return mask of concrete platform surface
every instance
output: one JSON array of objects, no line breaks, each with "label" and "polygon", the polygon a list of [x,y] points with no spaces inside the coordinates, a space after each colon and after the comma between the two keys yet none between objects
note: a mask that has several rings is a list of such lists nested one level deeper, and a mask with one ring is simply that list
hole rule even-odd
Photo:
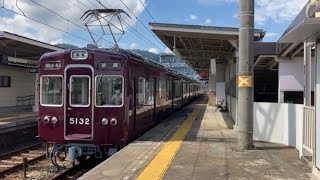
[{"label": "concrete platform surface", "polygon": [[[184,108],[168,119],[149,131],[141,137],[84,175],[79,179],[166,179],[170,180],[201,179],[316,179],[312,174],[311,169],[306,163],[298,158],[298,151],[292,148],[282,145],[264,142],[255,142],[256,149],[242,152],[237,150],[237,131],[230,129],[233,125],[232,120],[224,113],[214,111],[214,107],[207,106],[202,100],[194,103]],[[191,112],[195,107],[199,110],[196,116],[182,143],[178,147],[177,153],[172,147],[163,157],[158,157],[170,143],[178,144],[178,139],[176,142],[173,138],[182,127],[181,124],[188,120]],[[147,174],[152,175],[153,171],[159,171],[161,166],[165,166],[163,173],[159,176],[142,176],[142,174]],[[173,159],[164,164],[162,160],[167,158],[167,156],[174,153]],[[158,168],[148,168],[159,159],[156,163]]]},{"label": "concrete platform surface", "polygon": [[39,114],[32,112],[22,112],[20,113],[1,113],[0,116],[0,133],[6,133],[10,131],[12,131],[23,128],[30,127],[37,125],[37,115]]}]

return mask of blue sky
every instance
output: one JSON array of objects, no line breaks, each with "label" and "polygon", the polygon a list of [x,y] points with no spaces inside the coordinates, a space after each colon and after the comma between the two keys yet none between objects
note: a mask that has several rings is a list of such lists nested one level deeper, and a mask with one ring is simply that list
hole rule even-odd
[{"label": "blue sky", "polygon": [[[120,42],[120,47],[125,48],[136,48],[148,50],[155,52],[162,52],[167,51],[160,41],[145,28],[152,19],[145,8],[145,5],[157,22],[164,23],[189,24],[234,27],[238,27],[238,0],[189,0],[185,1],[181,0],[121,0],[83,0],[58,0],[54,1],[40,0],[36,0],[18,1],[18,8],[15,1],[8,1],[0,0],[0,2],[5,8],[0,9],[0,30],[8,31],[10,32],[53,44],[58,43],[67,43],[81,46],[85,46],[91,40],[89,34],[82,27],[82,29],[70,22],[81,25],[85,24],[79,18],[85,10],[97,8],[102,8],[98,1],[109,7],[125,9],[131,16],[131,19],[125,17],[125,21],[130,24],[131,28],[143,35],[143,39],[126,27],[126,34]],[[263,41],[276,41],[282,34],[296,15],[297,15],[308,0],[255,0],[255,28],[259,28],[268,31]],[[111,44],[105,41],[101,41],[101,47],[109,47]],[[42,24],[38,23],[16,13],[24,14],[28,17],[44,23]],[[136,16],[143,22],[144,26],[134,17]],[[42,7],[46,7],[56,13],[55,14]],[[112,40],[109,35],[104,39]],[[8,9],[17,12],[12,14]],[[133,13],[133,14],[126,8],[128,7]],[[43,24],[52,26],[51,28]],[[60,1],[63,3],[55,3]],[[66,19],[70,20],[69,23]]]}]

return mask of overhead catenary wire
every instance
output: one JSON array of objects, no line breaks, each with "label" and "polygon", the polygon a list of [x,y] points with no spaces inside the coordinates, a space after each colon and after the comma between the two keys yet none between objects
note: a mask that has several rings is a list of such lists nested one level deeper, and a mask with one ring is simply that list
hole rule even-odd
[{"label": "overhead catenary wire", "polygon": [[154,18],[144,3],[140,0],[139,0],[146,10],[147,12],[153,20],[155,22],[156,22],[155,18]]},{"label": "overhead catenary wire", "polygon": [[[82,29],[85,31],[86,31],[88,30],[84,27],[65,17],[46,7],[39,3],[34,1],[35,0],[29,0],[41,7],[52,13],[65,20]],[[112,44],[112,42],[105,39],[102,39],[111,44]],[[97,36],[99,35],[92,33],[96,36]]]},{"label": "overhead catenary wire", "polygon": [[146,26],[133,12],[123,1],[124,0],[120,0],[123,5],[132,13],[135,17],[142,25],[154,38],[158,40],[163,47],[166,48],[166,45],[165,45],[151,32]]},{"label": "overhead catenary wire", "polygon": [[[57,27],[36,19],[29,16],[25,16],[24,12],[23,14],[7,8],[4,8],[4,0],[3,3],[3,9],[7,10],[11,12],[27,18],[38,23],[46,26],[59,31],[65,33],[69,35],[85,41],[90,43],[93,42],[76,34],[70,32],[66,30],[64,30],[59,27]],[[76,26],[86,31],[87,31],[87,29],[65,17],[43,5],[33,0],[30,0],[34,3],[49,11],[59,17],[67,21],[67,23],[71,23]],[[128,23],[124,21],[126,23],[126,27],[134,33],[138,38],[142,40],[148,44],[161,50],[161,49],[142,34],[138,31],[131,27]],[[85,10],[71,1],[69,1],[71,4],[77,7],[83,11],[85,11]],[[146,29],[150,32],[141,21],[138,17],[133,14],[137,19],[139,22],[143,24]],[[89,7],[78,0],[77,0],[78,2],[89,9]],[[113,43],[105,39],[102,39],[109,43]],[[91,1],[90,3],[94,5]],[[131,13],[134,13],[131,11],[130,9]],[[127,8],[129,7],[127,6],[126,6]]]},{"label": "overhead catenary wire", "polygon": [[[16,6],[18,10],[20,10],[21,13],[25,16],[26,16],[24,12],[23,13],[22,9],[19,8],[18,4],[18,0],[16,0]],[[3,1],[4,3],[4,0]]]},{"label": "overhead catenary wire", "polygon": [[77,5],[73,2],[70,0],[68,2],[76,7],[77,7],[81,10],[85,12],[85,10],[81,8],[81,7]]},{"label": "overhead catenary wire", "polygon": [[[107,2],[107,5],[111,7],[112,6],[108,1],[104,1],[106,4]],[[101,1],[103,0],[97,0],[101,5]]]},{"label": "overhead catenary wire", "polygon": [[87,0],[88,2],[96,8],[100,8],[98,6],[91,2],[91,0]]},{"label": "overhead catenary wire", "polygon": [[[159,47],[152,42],[139,32],[130,26],[126,21],[122,20],[123,24],[124,22],[124,26],[125,26],[132,32],[140,39],[147,43],[148,44],[152,47],[155,47],[159,49],[160,51],[161,49]],[[102,7],[107,8],[100,0],[96,0]]]},{"label": "overhead catenary wire", "polygon": [[[162,51],[161,48],[160,48],[152,42],[142,34],[138,31],[130,26],[126,21],[122,20],[123,21],[125,26],[132,32],[140,39],[147,43],[152,47],[155,47],[161,51]],[[136,18],[143,26],[145,26],[138,17],[134,15],[134,14],[128,6],[122,2],[126,7]],[[102,2],[101,4],[101,0],[96,0],[102,7],[107,8]],[[154,37],[158,40],[153,34],[147,27],[145,27],[152,35]],[[162,46],[166,47],[165,45]]]},{"label": "overhead catenary wire", "polygon": [[[148,39],[143,36],[143,35],[138,32],[136,33],[132,27],[130,27],[130,25],[123,20],[121,20],[125,23],[124,25],[132,32],[140,39],[147,43],[151,46],[155,46],[154,44],[150,44],[153,42],[148,42]],[[96,0],[99,4],[105,8],[107,8],[100,0]],[[83,12],[87,12],[78,6],[75,6],[77,7],[83,11]],[[132,37],[136,37],[134,36],[129,36]],[[140,34],[137,34],[138,33]]]},{"label": "overhead catenary wire", "polygon": [[59,31],[67,34],[77,38],[91,43],[92,41],[79,36],[69,32],[56,27],[43,22],[33,18],[26,16],[25,16],[21,13],[15,11],[4,7],[1,7],[4,9],[15,14],[22,16],[30,20],[34,21],[38,23],[49,27]]},{"label": "overhead catenary wire", "polygon": [[[140,33],[134,29],[127,23],[124,21],[126,23],[126,27],[130,29],[133,33],[135,33],[137,37],[147,43],[152,46],[154,46],[159,49],[161,49],[158,46],[153,43],[148,39],[145,37]],[[87,29],[78,24],[77,24],[69,19],[68,19],[61,15],[46,7],[38,3],[33,0],[29,0],[31,1],[45,9],[56,15],[81,28],[87,31]],[[75,7],[77,7],[81,10],[85,12],[86,11],[78,6]],[[106,41],[111,44],[113,43],[105,39],[101,39]],[[101,2],[97,1],[98,2],[106,8]],[[74,5],[76,5],[70,1],[69,2]],[[97,35],[93,33],[95,36],[99,36]],[[82,2],[81,4],[85,6]],[[89,8],[88,6],[85,7]]]},{"label": "overhead catenary wire", "polygon": [[139,32],[130,26],[127,22],[123,21],[125,26],[131,30],[132,32],[136,34],[136,36],[143,40],[143,41],[147,43],[152,47],[154,46],[155,47],[159,49],[160,51],[160,48],[152,42]]},{"label": "overhead catenary wire", "polygon": [[90,8],[79,0],[77,0],[79,3],[88,9],[90,9]]}]

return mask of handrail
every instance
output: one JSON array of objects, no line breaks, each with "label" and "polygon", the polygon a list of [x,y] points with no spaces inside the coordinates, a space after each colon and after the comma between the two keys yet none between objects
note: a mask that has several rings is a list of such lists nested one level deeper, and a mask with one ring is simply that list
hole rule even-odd
[{"label": "handrail", "polygon": [[16,105],[17,107],[24,106],[33,106],[35,103],[35,95],[29,95],[27,96],[20,96],[16,97]]}]

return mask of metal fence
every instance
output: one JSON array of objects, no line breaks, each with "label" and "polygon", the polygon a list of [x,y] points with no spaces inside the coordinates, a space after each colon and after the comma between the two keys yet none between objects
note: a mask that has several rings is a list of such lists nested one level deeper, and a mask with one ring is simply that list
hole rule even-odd
[{"label": "metal fence", "polygon": [[32,110],[32,107],[35,103],[35,95],[30,95],[26,96],[20,96],[16,97],[16,108],[18,111],[22,110],[29,111],[27,110]]}]

